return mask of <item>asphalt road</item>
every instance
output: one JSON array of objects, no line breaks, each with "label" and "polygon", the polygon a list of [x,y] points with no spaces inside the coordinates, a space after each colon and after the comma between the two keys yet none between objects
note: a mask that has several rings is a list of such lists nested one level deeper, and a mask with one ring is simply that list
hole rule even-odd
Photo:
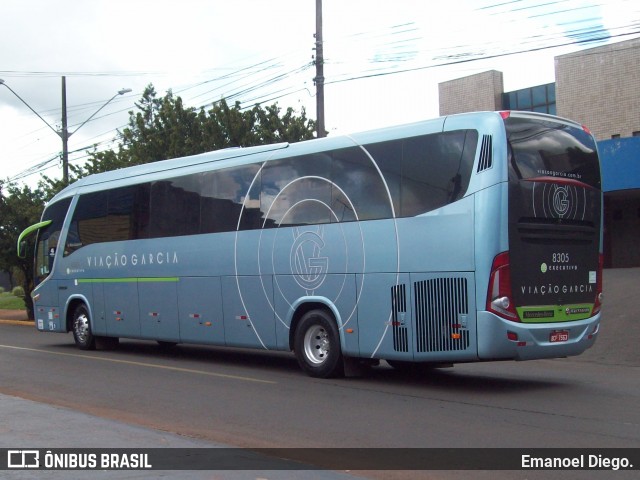
[{"label": "asphalt road", "polygon": [[[424,377],[403,375],[383,365],[361,378],[325,380],[312,379],[301,373],[292,355],[191,346],[162,350],[153,342],[123,341],[115,351],[82,352],[74,348],[71,335],[37,333],[34,328],[7,324],[0,325],[0,394],[26,399],[58,409],[54,413],[74,411],[103,423],[101,429],[125,425],[198,443],[247,447],[509,447],[640,448],[640,351],[636,345],[639,335],[640,269],[608,271],[605,276],[605,320],[595,347],[581,356],[568,359],[460,365]],[[422,478],[609,478],[635,478],[632,472],[573,472],[556,477],[546,472],[426,472]],[[61,435],[51,447],[106,446],[94,428],[69,437],[67,445]],[[20,416],[6,417],[5,402],[0,402],[0,412],[6,425],[3,435],[20,435]],[[389,472],[364,472],[365,476],[388,478]],[[287,478],[253,474],[246,478]],[[416,471],[405,476],[414,479]]]}]

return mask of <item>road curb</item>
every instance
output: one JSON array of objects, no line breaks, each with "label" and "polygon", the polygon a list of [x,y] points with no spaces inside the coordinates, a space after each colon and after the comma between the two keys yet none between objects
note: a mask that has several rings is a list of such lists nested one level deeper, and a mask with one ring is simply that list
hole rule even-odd
[{"label": "road curb", "polygon": [[0,319],[0,324],[9,325],[18,325],[34,327],[34,321],[8,320]]}]

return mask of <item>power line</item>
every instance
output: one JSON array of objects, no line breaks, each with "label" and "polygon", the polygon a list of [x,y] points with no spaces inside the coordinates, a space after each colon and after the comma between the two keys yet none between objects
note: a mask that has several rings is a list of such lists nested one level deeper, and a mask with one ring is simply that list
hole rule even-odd
[{"label": "power line", "polygon": [[[419,44],[426,41],[421,29],[415,21],[394,24],[390,27],[352,34],[337,39],[322,40],[322,46],[335,44],[339,40],[350,39],[360,45],[370,46],[373,54],[362,61],[365,66],[351,72],[336,72],[326,80],[326,84],[337,84],[365,78],[379,77],[483,60],[492,59],[574,45],[587,45],[611,39],[640,34],[639,25],[631,21],[613,28],[605,29],[597,16],[561,22],[562,15],[577,9],[553,9],[544,13],[545,8],[571,4],[569,0],[550,1],[531,5],[522,0],[513,0],[483,6],[475,9],[495,18],[506,19],[555,19],[542,27],[536,34],[523,36],[516,41],[522,47],[505,52],[505,38],[490,41],[449,45],[436,49]],[[314,64],[307,62],[298,62],[298,67],[291,67],[291,63],[284,60],[289,56],[281,56],[263,60],[241,68],[221,67],[211,71],[226,71],[223,74],[179,88],[176,93],[193,92],[186,100],[190,103],[198,99],[199,108],[214,104],[222,98],[229,100],[239,99],[244,103],[258,103],[269,102],[305,91],[312,96],[306,87],[301,88],[302,78]],[[163,75],[167,72],[28,72],[4,71],[20,75],[56,76],[63,74],[70,76],[107,76]],[[326,59],[325,65],[344,65],[342,52],[337,51],[334,58]],[[449,37],[458,38],[462,32],[454,21]],[[578,6],[583,11],[604,6],[600,3]],[[70,111],[80,112],[91,104],[81,104],[70,107]],[[92,121],[125,111],[125,109],[95,118]],[[560,27],[560,31],[552,29],[551,25]],[[107,140],[98,144],[104,146]]]},{"label": "power line", "polygon": [[567,42],[560,44],[549,45],[532,48],[470,58],[466,58],[434,64],[420,66],[398,70],[389,71],[362,75],[358,75],[344,79],[328,81],[325,83],[330,84],[340,83],[360,79],[385,76],[395,74],[413,72],[439,67],[476,61],[492,59],[520,54],[536,52],[565,46],[592,43],[613,38],[634,35],[640,35],[640,29],[639,31],[620,34],[613,36],[608,35],[590,39]]}]

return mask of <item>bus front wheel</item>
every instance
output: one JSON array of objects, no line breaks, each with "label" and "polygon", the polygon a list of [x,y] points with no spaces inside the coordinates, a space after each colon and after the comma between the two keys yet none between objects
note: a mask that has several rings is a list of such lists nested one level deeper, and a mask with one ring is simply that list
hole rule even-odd
[{"label": "bus front wheel", "polygon": [[324,310],[317,309],[307,312],[302,318],[296,330],[294,341],[294,349],[297,360],[301,368],[312,377],[327,378],[341,375],[343,371],[343,365],[339,334],[336,324],[331,315]]},{"label": "bus front wheel", "polygon": [[82,350],[91,350],[95,349],[95,338],[91,332],[90,318],[88,310],[85,305],[81,304],[74,311],[72,323],[72,329],[76,346]]}]

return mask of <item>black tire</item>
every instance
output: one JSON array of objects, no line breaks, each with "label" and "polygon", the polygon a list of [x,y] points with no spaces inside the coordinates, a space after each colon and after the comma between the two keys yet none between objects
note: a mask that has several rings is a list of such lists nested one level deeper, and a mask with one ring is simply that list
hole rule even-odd
[{"label": "black tire", "polygon": [[82,350],[95,350],[95,338],[91,331],[91,325],[90,316],[87,308],[83,303],[82,305],[77,306],[74,312],[71,326],[76,346]]},{"label": "black tire", "polygon": [[310,376],[320,378],[327,378],[343,375],[343,359],[341,351],[339,333],[333,316],[323,309],[308,311],[302,318],[296,329],[294,341],[294,351],[300,367]]}]

